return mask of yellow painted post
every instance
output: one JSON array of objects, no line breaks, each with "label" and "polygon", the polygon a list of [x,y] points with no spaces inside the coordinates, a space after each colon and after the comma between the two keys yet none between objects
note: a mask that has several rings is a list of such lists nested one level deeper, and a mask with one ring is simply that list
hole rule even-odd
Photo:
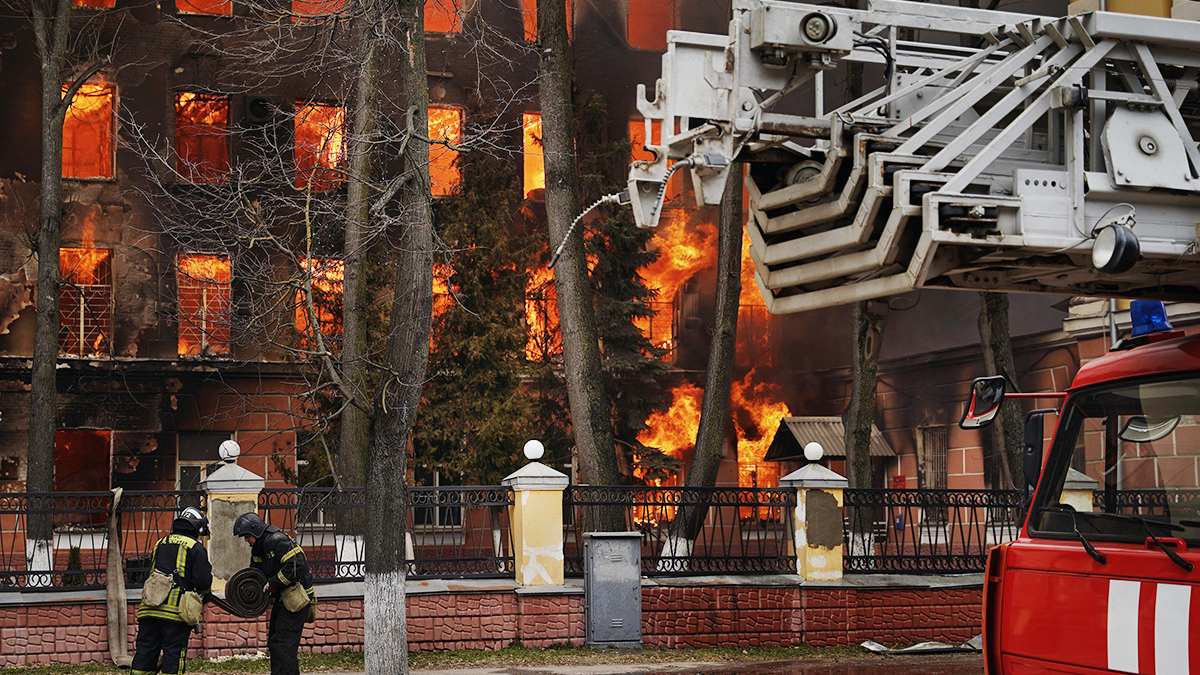
[{"label": "yellow painted post", "polygon": [[250,557],[249,548],[243,540],[233,535],[233,523],[240,514],[257,511],[258,496],[266,484],[263,478],[239,466],[236,462],[241,450],[236,442],[231,440],[221,443],[219,455],[225,463],[201,482],[201,488],[207,492],[211,536],[207,546],[213,570],[213,592],[223,593],[227,581],[234,572],[248,566]]},{"label": "yellow painted post", "polygon": [[[506,478],[501,482],[514,490],[514,504],[510,511],[510,526],[512,534],[516,581],[524,586],[562,585],[564,581],[564,560],[562,507],[563,493],[569,482],[566,475],[537,461],[531,462]],[[525,447],[526,457],[534,461],[542,456],[541,442],[531,441]]]},{"label": "yellow painted post", "polygon": [[1089,513],[1094,511],[1093,500],[1094,493],[1099,487],[1099,482],[1074,469],[1069,469],[1064,484],[1059,503],[1070,506],[1078,512]]},{"label": "yellow painted post", "polygon": [[843,508],[844,490],[849,484],[844,477],[818,464],[810,464],[780,479],[780,486],[797,490],[793,547],[796,557],[797,574],[803,579],[824,581],[839,580],[843,578]]}]

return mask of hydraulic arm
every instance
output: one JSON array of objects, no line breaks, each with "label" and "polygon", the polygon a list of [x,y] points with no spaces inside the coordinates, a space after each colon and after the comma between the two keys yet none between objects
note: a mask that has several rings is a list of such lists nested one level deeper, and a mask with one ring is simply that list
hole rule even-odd
[{"label": "hydraulic arm", "polygon": [[[656,226],[667,180],[687,169],[700,204],[715,204],[734,161],[746,162],[750,217],[746,225],[759,287],[772,313],[797,312],[928,287],[1200,301],[1200,154],[1193,134],[1200,129],[1200,31],[1194,22],[1099,12],[1055,19],[893,0],[875,0],[863,11],[769,0],[736,0],[728,36],[672,31],[652,99],[639,85],[638,109],[664,131],[653,160],[632,164],[628,189],[639,226]],[[878,64],[886,84],[833,111],[822,109],[824,73],[851,63]],[[817,101],[800,100],[802,84]]]}]

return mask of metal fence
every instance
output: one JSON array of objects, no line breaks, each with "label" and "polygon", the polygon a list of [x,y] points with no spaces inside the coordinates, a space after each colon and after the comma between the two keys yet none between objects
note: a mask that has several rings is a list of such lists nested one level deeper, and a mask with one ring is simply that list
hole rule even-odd
[{"label": "metal fence", "polygon": [[[643,573],[648,576],[677,576],[701,574],[777,574],[796,573],[795,558],[791,543],[796,492],[788,489],[748,488],[610,487],[570,486],[564,491],[564,565],[566,574],[577,576],[583,573],[583,534],[615,527],[642,533],[641,559]],[[683,532],[681,525],[691,513],[702,512],[691,532]]]},{"label": "metal fence", "polygon": [[[107,518],[112,509],[112,492],[60,492],[56,493],[0,493],[0,592],[46,588],[98,589],[105,586],[108,539]],[[156,541],[169,530],[174,514],[185,505],[204,505],[205,495],[198,491],[125,491],[118,505],[118,528],[126,585],[139,587],[149,573],[151,551]],[[47,514],[53,525],[52,548],[42,556],[33,553],[26,537],[29,514]]]},{"label": "metal fence", "polygon": [[[409,487],[408,532],[405,548],[409,578],[499,578],[511,576],[514,568],[507,508],[513,504],[513,493],[508,487]],[[306,489],[267,489],[259,495],[259,512],[268,523],[295,534],[304,550],[315,582],[362,580],[365,551],[360,536],[365,508],[365,491],[361,489],[310,488]]]},{"label": "metal fence", "polygon": [[[844,573],[967,573],[984,571],[987,551],[990,547],[1016,538],[1022,522],[1022,492],[1011,490],[846,489],[844,493]],[[863,509],[862,522],[870,522],[870,527],[853,528],[853,519]]]}]

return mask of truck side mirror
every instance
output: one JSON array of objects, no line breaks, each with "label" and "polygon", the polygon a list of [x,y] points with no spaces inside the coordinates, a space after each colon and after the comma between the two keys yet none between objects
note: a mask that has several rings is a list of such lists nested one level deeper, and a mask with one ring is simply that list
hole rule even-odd
[{"label": "truck side mirror", "polygon": [[1027,489],[1035,487],[1040,477],[1043,458],[1044,411],[1034,410],[1027,415],[1024,431],[1023,473]]},{"label": "truck side mirror", "polygon": [[997,414],[1003,401],[1006,389],[1006,378],[1001,375],[996,376],[976,378],[972,384],[971,397],[959,426],[963,429],[975,429],[984,427],[991,423]]}]

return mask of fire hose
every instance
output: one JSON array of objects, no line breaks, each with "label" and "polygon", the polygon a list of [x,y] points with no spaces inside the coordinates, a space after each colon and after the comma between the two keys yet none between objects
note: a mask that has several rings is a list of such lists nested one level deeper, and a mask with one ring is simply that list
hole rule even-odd
[{"label": "fire hose", "polygon": [[234,573],[227,582],[224,599],[214,596],[210,596],[211,601],[220,608],[236,616],[243,618],[254,618],[262,615],[268,608],[269,599],[263,588],[266,583],[266,577],[261,571],[253,568],[244,568]]}]

